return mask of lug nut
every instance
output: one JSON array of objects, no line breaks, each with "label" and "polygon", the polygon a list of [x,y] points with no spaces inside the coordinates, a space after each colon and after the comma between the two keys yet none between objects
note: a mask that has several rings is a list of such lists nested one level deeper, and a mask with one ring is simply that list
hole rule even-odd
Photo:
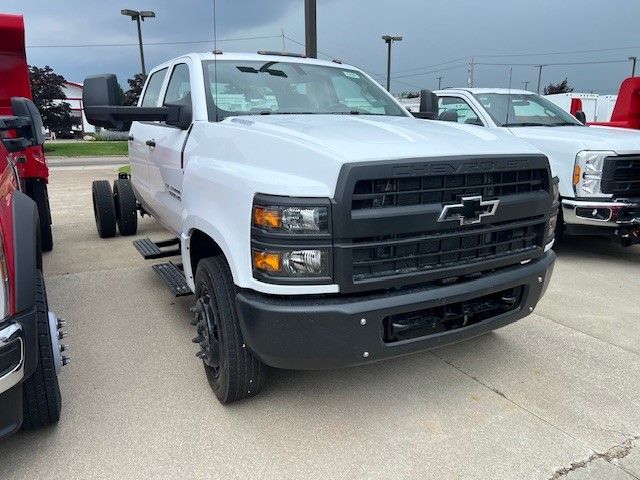
[{"label": "lug nut", "polygon": [[66,325],[66,320],[59,318],[57,322],[57,325],[58,329],[64,328]]},{"label": "lug nut", "polygon": [[69,346],[65,344],[61,344],[60,347],[60,352],[64,352],[68,350],[69,348]]},{"label": "lug nut", "polygon": [[62,359],[63,366],[69,365],[71,362],[71,357],[67,356],[63,356]]},{"label": "lug nut", "polygon": [[68,335],[69,334],[65,331],[60,330],[59,332],[58,330],[58,338],[61,340],[67,337]]},{"label": "lug nut", "polygon": [[201,359],[202,359],[206,357],[206,352],[203,350],[202,350],[196,354],[196,358],[197,357]]},{"label": "lug nut", "polygon": [[192,342],[197,344],[201,343],[204,339],[205,338],[201,335],[198,335],[192,339]]}]

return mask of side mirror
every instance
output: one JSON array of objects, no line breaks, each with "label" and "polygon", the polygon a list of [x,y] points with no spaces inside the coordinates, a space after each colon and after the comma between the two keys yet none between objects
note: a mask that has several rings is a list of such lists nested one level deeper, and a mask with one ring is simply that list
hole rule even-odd
[{"label": "side mirror", "polygon": [[418,118],[427,119],[436,119],[438,115],[438,98],[434,93],[427,89],[423,89],[420,93],[420,105],[419,112],[413,112],[414,117]]},{"label": "side mirror", "polygon": [[176,127],[182,130],[188,130],[192,123],[192,108],[190,96],[175,103],[168,103],[165,105],[168,109],[168,113],[166,121],[166,124]]},{"label": "side mirror", "polygon": [[43,145],[45,141],[45,138],[42,118],[35,104],[29,99],[21,97],[11,97],[11,107],[15,116],[24,118],[28,120],[28,125],[23,128],[21,133],[26,140],[30,142],[30,146],[37,145]]},{"label": "side mirror", "polygon": [[120,91],[116,75],[112,74],[103,74],[87,77],[84,82],[83,91],[83,101],[85,113],[88,122],[92,125],[115,130],[126,130],[132,121],[166,121],[169,114],[169,107],[149,107],[121,106]]},{"label": "side mirror", "polygon": [[[30,119],[25,117],[9,116],[0,117],[0,139],[3,145],[9,153],[14,153],[22,151],[31,146],[35,145],[34,140],[31,136],[32,134],[32,127]],[[1,132],[12,130],[16,132],[16,136],[10,138]]]},{"label": "side mirror", "polygon": [[576,119],[582,123],[582,124],[586,124],[586,115],[584,111],[579,111],[576,111],[574,115]]}]

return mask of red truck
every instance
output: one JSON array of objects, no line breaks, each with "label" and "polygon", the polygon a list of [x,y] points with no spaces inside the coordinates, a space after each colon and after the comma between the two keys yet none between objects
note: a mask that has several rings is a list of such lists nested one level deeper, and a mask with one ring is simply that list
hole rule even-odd
[{"label": "red truck", "polygon": [[[46,184],[48,173],[42,152],[44,138],[41,117],[32,101],[26,98],[30,93],[24,53],[24,31],[21,17],[0,15],[0,88],[0,439],[22,427],[28,430],[58,422],[61,408],[61,397],[58,382],[58,373],[69,360],[64,354],[67,348],[59,343],[65,335],[61,329],[65,322],[49,311],[42,269],[42,251],[46,240],[50,241],[50,227],[42,229],[42,224],[49,222]],[[15,55],[4,53],[8,49],[19,52]],[[7,44],[8,39],[19,42]],[[41,214],[44,205],[47,215]]]},{"label": "red truck", "polygon": [[[28,112],[23,111],[25,103],[20,101],[21,98],[32,99],[28,68],[25,49],[25,30],[22,16],[16,15],[0,14],[0,115],[6,115],[26,116]],[[51,227],[51,216],[47,188],[49,173],[44,154],[42,145],[34,145],[26,148],[19,157],[23,159],[17,166],[18,172],[22,183],[23,191],[34,200],[37,206],[40,220],[40,231],[42,250],[46,252],[52,250],[53,242]]]}]

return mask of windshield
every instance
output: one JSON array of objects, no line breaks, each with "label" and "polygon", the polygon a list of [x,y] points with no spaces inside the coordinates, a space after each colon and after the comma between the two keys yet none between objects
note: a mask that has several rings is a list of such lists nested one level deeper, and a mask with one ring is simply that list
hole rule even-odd
[{"label": "windshield", "polygon": [[570,125],[583,126],[579,121],[556,105],[541,96],[533,94],[482,93],[473,95],[480,102],[498,126],[506,127],[529,126],[557,126]]},{"label": "windshield", "polygon": [[212,61],[204,61],[205,83],[210,121],[221,120],[227,116],[269,114],[337,114],[407,116],[406,112],[397,105],[382,88],[357,71],[343,68],[290,62],[234,61],[218,60],[217,65]]}]

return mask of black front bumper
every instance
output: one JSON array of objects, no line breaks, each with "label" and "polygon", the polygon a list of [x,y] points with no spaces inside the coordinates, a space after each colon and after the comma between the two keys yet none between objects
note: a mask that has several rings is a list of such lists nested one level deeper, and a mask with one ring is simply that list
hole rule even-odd
[{"label": "black front bumper", "polygon": [[[367,363],[408,354],[465,340],[504,326],[528,315],[545,292],[553,270],[555,252],[549,251],[537,260],[484,275],[477,279],[446,286],[432,286],[365,296],[359,295],[298,299],[294,297],[277,297],[244,290],[238,294],[236,300],[241,329],[248,348],[266,364],[278,368],[309,370],[339,368]],[[518,304],[513,310],[483,320],[478,323],[430,335],[390,343],[385,341],[384,326],[386,317],[471,300],[518,286],[523,292]]]}]

